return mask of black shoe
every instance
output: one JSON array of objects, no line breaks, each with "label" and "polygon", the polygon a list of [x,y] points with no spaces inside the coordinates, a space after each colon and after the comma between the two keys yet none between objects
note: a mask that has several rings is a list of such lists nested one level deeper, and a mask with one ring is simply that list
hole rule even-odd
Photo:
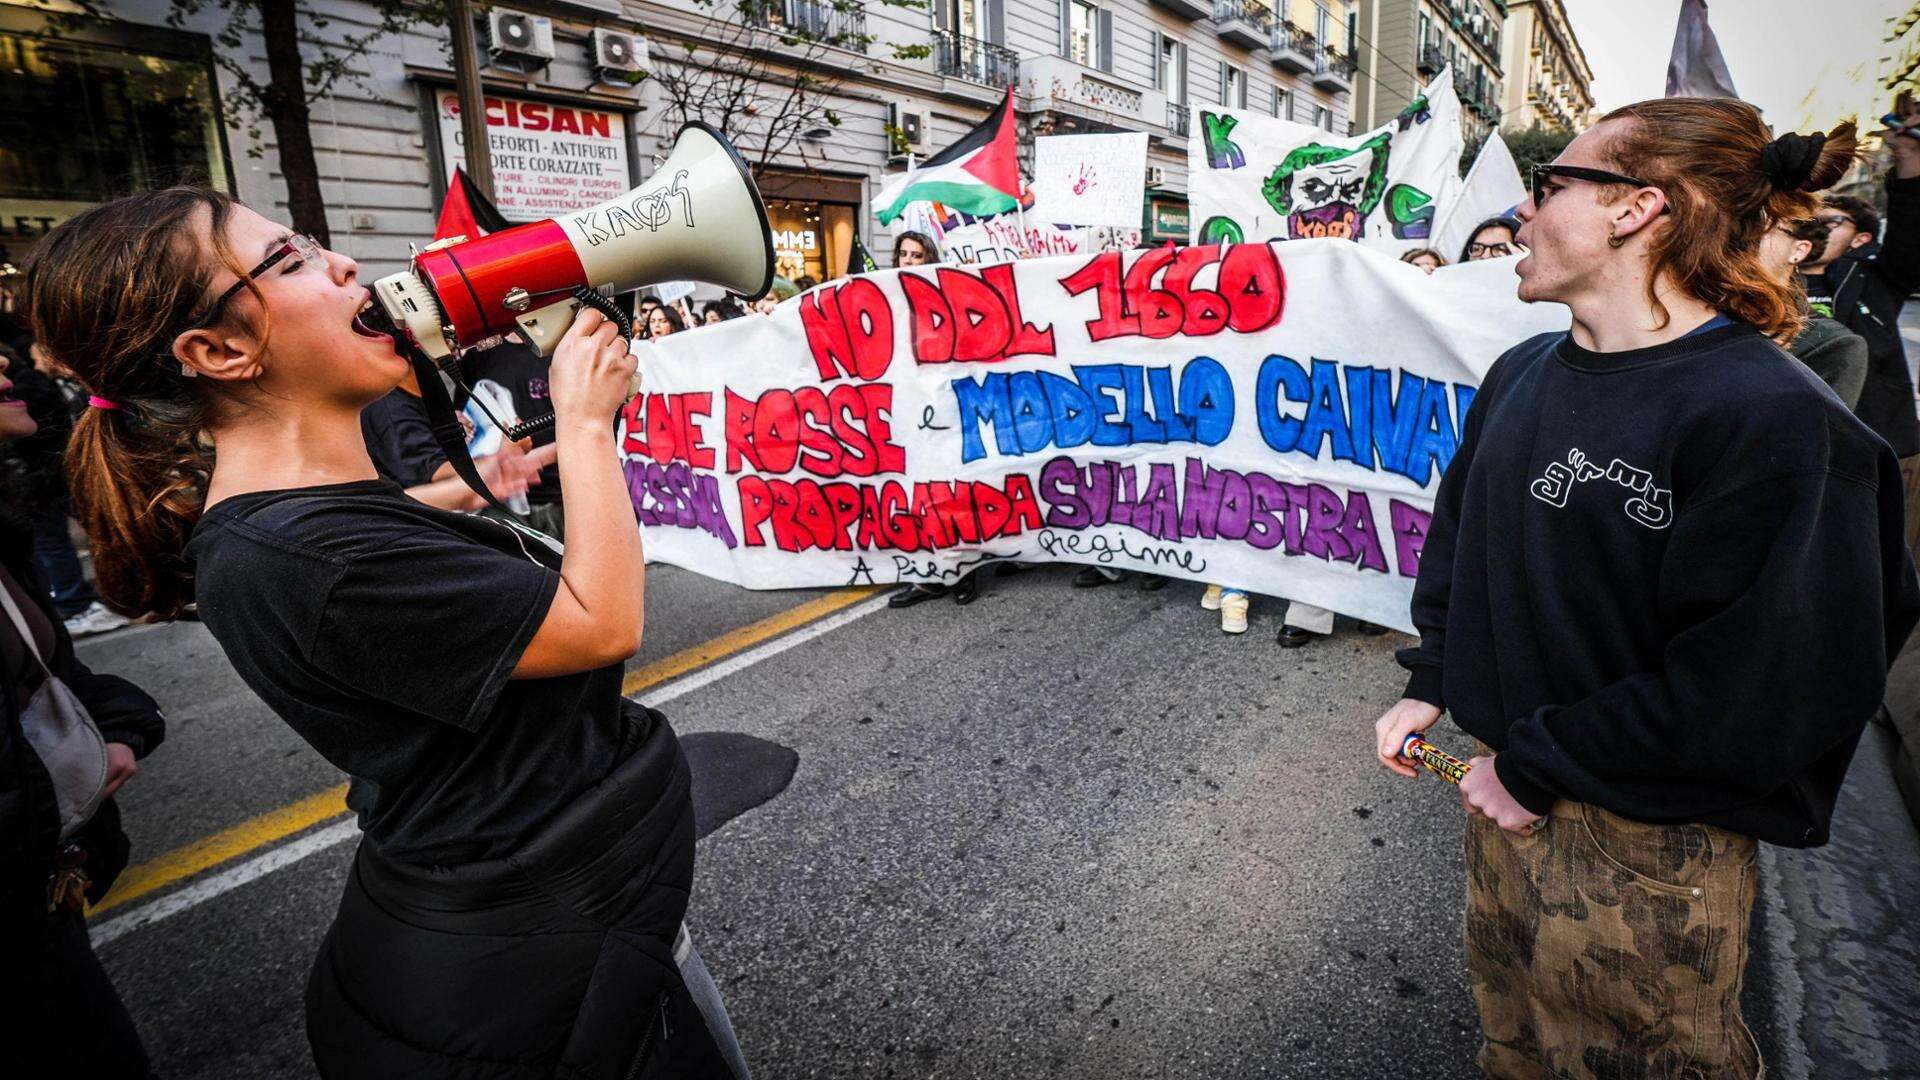
[{"label": "black shoe", "polygon": [[1096,588],[1115,583],[1121,579],[1118,572],[1105,570],[1099,567],[1089,566],[1077,571],[1072,580],[1072,586],[1076,588]]},{"label": "black shoe", "polygon": [[1302,628],[1290,625],[1283,625],[1277,639],[1279,646],[1284,649],[1293,649],[1303,647],[1311,643],[1314,636],[1311,632]]},{"label": "black shoe", "polygon": [[887,600],[890,608],[903,609],[944,595],[949,589],[943,585],[933,585],[915,584],[904,590],[895,593]]},{"label": "black shoe", "polygon": [[999,573],[1004,576],[1014,576],[1028,573],[1038,568],[1037,564],[1030,564],[1009,561],[997,563]]},{"label": "black shoe", "polygon": [[1139,588],[1141,592],[1151,592],[1163,589],[1170,582],[1166,576],[1146,574],[1141,576]]},{"label": "black shoe", "polygon": [[1364,621],[1360,621],[1357,628],[1359,633],[1365,636],[1374,637],[1385,635],[1388,631],[1387,627]]},{"label": "black shoe", "polygon": [[964,577],[949,590],[956,603],[963,606],[971,603],[979,596],[979,587],[978,574],[970,573]]}]

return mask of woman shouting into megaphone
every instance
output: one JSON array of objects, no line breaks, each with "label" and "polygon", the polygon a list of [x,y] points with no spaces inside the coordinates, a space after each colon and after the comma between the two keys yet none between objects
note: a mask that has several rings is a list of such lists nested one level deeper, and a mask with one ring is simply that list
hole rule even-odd
[{"label": "woman shouting into megaphone", "polygon": [[409,365],[358,317],[369,300],[354,263],[206,188],[177,188],[115,200],[65,222],[37,245],[26,285],[36,338],[86,384],[93,407],[77,424],[68,459],[102,588],[117,607],[172,617],[192,602],[244,681],[297,733],[353,779],[348,798],[364,833],[339,910],[307,983],[307,1030],[320,1072],[332,1076],[745,1076],[745,1068],[715,989],[682,925],[693,877],[694,831],[687,764],[664,717],[621,697],[623,664],[641,641],[645,563],[614,443],[614,420],[635,366],[627,345],[596,311],[583,311],[554,353],[550,381],[569,538],[565,555],[502,523],[424,506],[377,476],[362,439],[359,411],[401,382]]}]

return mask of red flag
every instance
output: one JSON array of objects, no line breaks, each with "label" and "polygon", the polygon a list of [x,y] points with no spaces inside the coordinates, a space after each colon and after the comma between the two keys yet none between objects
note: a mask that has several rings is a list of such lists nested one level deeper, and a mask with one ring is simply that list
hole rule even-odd
[{"label": "red flag", "polygon": [[462,168],[456,167],[438,218],[434,239],[440,240],[455,236],[474,238],[506,228],[510,224],[491,202],[472,188]]}]

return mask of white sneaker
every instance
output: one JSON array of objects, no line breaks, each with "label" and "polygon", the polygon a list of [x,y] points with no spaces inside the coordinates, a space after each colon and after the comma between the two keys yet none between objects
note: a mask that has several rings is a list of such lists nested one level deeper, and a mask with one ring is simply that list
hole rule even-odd
[{"label": "white sneaker", "polygon": [[1248,616],[1249,600],[1247,595],[1242,593],[1223,596],[1219,602],[1222,631],[1229,634],[1242,634],[1248,629]]},{"label": "white sneaker", "polygon": [[1214,611],[1220,610],[1221,606],[1222,587],[1218,585],[1208,585],[1205,590],[1200,600],[1200,605],[1203,610]]},{"label": "white sneaker", "polygon": [[86,610],[63,621],[70,637],[77,638],[118,629],[129,624],[129,619],[108,609],[97,601],[90,604]]}]

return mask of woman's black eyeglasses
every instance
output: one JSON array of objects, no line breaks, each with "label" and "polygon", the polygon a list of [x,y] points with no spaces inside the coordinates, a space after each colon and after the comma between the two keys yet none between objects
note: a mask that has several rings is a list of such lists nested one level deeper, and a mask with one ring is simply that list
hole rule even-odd
[{"label": "woman's black eyeglasses", "polygon": [[[1623,174],[1603,170],[1549,163],[1534,165],[1531,172],[1531,195],[1534,206],[1537,211],[1556,189],[1548,184],[1551,177],[1559,177],[1608,184],[1625,184],[1637,189],[1655,186],[1643,180]],[[1666,213],[1669,208],[1663,205],[1661,213]]]},{"label": "woman's black eyeglasses", "polygon": [[296,256],[303,262],[324,262],[325,250],[311,237],[301,234],[291,234],[245,275],[216,299],[210,309],[188,329],[199,329],[213,324],[226,304],[252,281],[290,256]]}]

